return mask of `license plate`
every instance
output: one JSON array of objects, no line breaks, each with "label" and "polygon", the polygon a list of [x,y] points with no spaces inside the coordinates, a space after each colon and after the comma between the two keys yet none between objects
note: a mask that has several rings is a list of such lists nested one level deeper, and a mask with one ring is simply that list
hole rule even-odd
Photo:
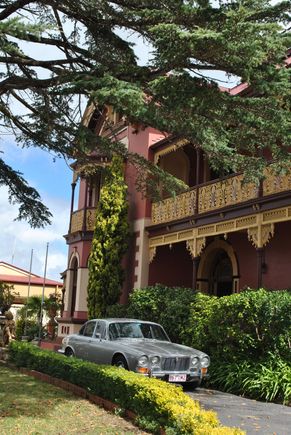
[{"label": "license plate", "polygon": [[186,382],[187,375],[185,374],[177,374],[173,375],[169,375],[169,382]]}]

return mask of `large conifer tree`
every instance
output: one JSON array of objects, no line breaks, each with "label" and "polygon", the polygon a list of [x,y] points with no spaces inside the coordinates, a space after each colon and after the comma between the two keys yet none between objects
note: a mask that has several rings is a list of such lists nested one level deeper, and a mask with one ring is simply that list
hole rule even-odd
[{"label": "large conifer tree", "polygon": [[88,295],[87,299],[88,305],[88,313],[89,319],[106,315],[106,311],[107,307],[118,302],[122,287],[124,274],[121,263],[128,246],[129,232],[128,215],[127,188],[124,181],[123,164],[119,156],[113,157],[111,165],[106,172],[103,186],[101,189],[100,200],[97,208],[96,217],[96,221],[89,262],[89,272]]},{"label": "large conifer tree", "polygon": [[[3,0],[0,5],[0,122],[3,129],[15,132],[20,145],[41,147],[59,154],[83,158],[97,145],[85,126],[80,128],[81,107],[78,103],[83,98],[101,105],[109,104],[132,121],[184,137],[201,148],[215,169],[227,171],[246,171],[250,177],[262,177],[267,161],[266,156],[274,160],[279,171],[290,168],[290,68],[286,68],[287,54],[290,47],[290,1],[254,0],[77,0]],[[49,221],[50,215],[33,189],[29,189],[19,173],[11,168],[0,157],[0,184],[8,184],[11,200],[20,203],[20,218],[28,219],[33,226]],[[233,84],[244,82],[250,91],[241,98],[219,88],[218,83],[223,86],[230,76]],[[151,56],[145,65],[138,62],[132,42],[133,38],[150,46]],[[143,163],[130,154],[124,145],[119,144],[118,151],[141,167]],[[98,138],[98,147],[109,148],[113,142]],[[220,83],[212,77],[219,74]]]}]

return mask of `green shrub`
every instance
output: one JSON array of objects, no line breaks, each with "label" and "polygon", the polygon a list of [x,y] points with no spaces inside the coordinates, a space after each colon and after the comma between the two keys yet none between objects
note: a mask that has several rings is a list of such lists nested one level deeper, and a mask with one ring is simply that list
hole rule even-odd
[{"label": "green shrub", "polygon": [[115,305],[108,306],[106,312],[106,317],[111,318],[124,318],[128,317],[127,309],[127,305],[123,304],[113,304]]},{"label": "green shrub", "polygon": [[102,366],[72,358],[65,358],[64,356],[40,349],[27,343],[12,342],[9,347],[10,361],[20,367],[27,367],[70,382],[86,389],[90,392],[115,403],[121,408],[133,411],[137,416],[140,423],[145,427],[156,433],[164,426],[166,433],[206,435],[222,434],[237,435],[244,433],[237,429],[221,427],[214,412],[202,410],[197,402],[193,401],[190,397],[183,393],[182,389],[171,384],[168,384],[156,379],[150,379],[116,367]]},{"label": "green shrub", "polygon": [[[26,324],[26,337],[27,335],[29,341],[33,340],[36,337],[38,337],[39,331],[39,325],[37,321],[33,319],[27,319]],[[21,340],[22,336],[24,336],[25,326],[25,318],[20,317],[16,322],[16,339]]]},{"label": "green shrub", "polygon": [[230,358],[262,358],[268,352],[278,352],[285,359],[290,358],[291,292],[285,291],[250,290],[220,298],[195,292],[191,289],[175,287],[171,288],[160,285],[136,290],[131,294],[126,312],[121,314],[131,317],[154,321],[163,324],[171,339],[204,351],[216,359]]},{"label": "green shrub", "polygon": [[286,403],[290,400],[290,354],[291,292],[285,291],[249,290],[236,294],[219,298],[183,288],[170,288],[159,285],[136,290],[131,294],[127,310],[127,316],[156,321],[164,326],[172,340],[201,350],[210,355],[211,359],[209,384],[219,389],[239,394],[244,394],[257,399],[274,400]]},{"label": "green shrub", "polygon": [[258,362],[244,360],[235,362],[220,362],[216,361],[210,368],[211,377],[209,382],[210,386],[221,389],[225,391],[247,396],[252,398],[285,403],[286,405],[291,404],[291,366],[286,361],[282,360],[278,354],[270,353],[264,361]]},{"label": "green shrub", "polygon": [[250,290],[220,298],[197,294],[191,305],[190,319],[188,321],[188,327],[181,336],[181,340],[191,346],[200,348],[208,353],[216,360],[226,360],[239,358],[257,360],[265,357],[268,352],[278,352],[282,358],[289,359],[290,355],[291,296],[291,292],[283,291],[269,291],[261,289],[256,291]]},{"label": "green shrub", "polygon": [[191,304],[195,299],[195,294],[192,289],[177,287],[166,287],[160,284],[157,285],[135,290],[130,296],[127,312],[128,317],[138,318],[142,320],[147,320],[160,323],[164,326],[172,341],[177,342],[181,341],[181,334],[187,327],[189,322],[190,308]]},{"label": "green shrub", "polygon": [[14,292],[14,287],[13,285],[9,285],[3,282],[0,282],[0,314],[5,314],[5,312],[9,310],[15,298],[18,294],[19,293]]}]

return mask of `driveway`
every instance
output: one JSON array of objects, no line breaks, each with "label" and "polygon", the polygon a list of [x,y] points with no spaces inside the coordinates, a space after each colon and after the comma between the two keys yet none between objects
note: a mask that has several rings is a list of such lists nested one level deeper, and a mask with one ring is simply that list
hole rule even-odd
[{"label": "driveway", "polygon": [[269,403],[260,402],[234,395],[213,390],[199,388],[193,392],[185,391],[193,400],[198,400],[205,409],[210,409],[216,411],[221,423],[228,426],[235,426],[245,430],[248,435],[291,435],[291,407]]}]

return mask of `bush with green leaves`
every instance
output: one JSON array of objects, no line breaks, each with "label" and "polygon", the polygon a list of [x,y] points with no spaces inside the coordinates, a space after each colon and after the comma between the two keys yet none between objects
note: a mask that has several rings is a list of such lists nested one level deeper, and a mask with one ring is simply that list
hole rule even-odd
[{"label": "bush with green leaves", "polygon": [[96,220],[90,255],[88,264],[89,272],[88,294],[87,301],[89,318],[104,316],[108,307],[117,303],[120,297],[124,276],[124,272],[121,265],[122,259],[128,247],[129,235],[127,189],[124,179],[123,166],[123,160],[116,155],[112,160],[110,167],[106,173],[104,183],[100,193],[100,200],[97,207]]},{"label": "bush with green leaves", "polygon": [[170,288],[160,285],[135,290],[131,295],[126,310],[126,316],[155,321],[163,325],[173,340],[203,351],[210,355],[211,359],[209,385],[219,389],[247,395],[254,398],[279,401],[286,403],[290,400],[290,381],[291,339],[290,335],[291,315],[291,293],[287,291],[247,290],[240,293],[218,298],[183,288]]},{"label": "bush with green leaves", "polygon": [[291,292],[286,291],[250,290],[224,297],[211,296],[185,288],[174,287],[170,288],[159,284],[155,286],[134,290],[130,297],[126,312],[126,316],[159,322],[164,326],[172,340],[200,349],[210,354],[214,358],[252,358],[257,359],[265,356],[267,352],[278,352],[284,358],[290,358]]},{"label": "bush with green leaves", "polygon": [[210,368],[210,385],[228,392],[247,396],[252,398],[283,403],[287,405],[291,405],[291,365],[277,354],[269,353],[264,360],[260,361],[246,360],[241,360],[226,362],[217,361],[213,362]]},{"label": "bush with green leaves", "polygon": [[[54,293],[44,298],[43,304],[42,306],[42,297],[37,295],[30,296],[24,305],[19,309],[17,313],[16,324],[16,338],[21,340],[21,337],[25,335],[29,341],[32,340],[39,335],[39,327],[41,314],[43,305],[43,316],[45,314],[50,318],[54,318],[59,311],[61,306],[60,295]],[[41,337],[46,333],[46,324],[41,329]]]},{"label": "bush with green leaves", "polygon": [[38,337],[39,331],[39,323],[34,319],[28,318],[27,320],[23,317],[19,317],[16,322],[16,338],[17,340],[21,340],[24,335],[26,336],[28,341],[32,340],[36,337]]},{"label": "bush with green leaves", "polygon": [[18,367],[25,367],[31,370],[36,370],[54,377],[65,380],[86,389],[89,393],[94,394],[111,401],[117,404],[119,408],[130,410],[136,414],[138,423],[146,429],[150,429],[154,433],[160,433],[160,427],[165,428],[166,433],[178,435],[183,434],[208,435],[240,435],[244,433],[240,430],[220,426],[215,413],[201,409],[199,403],[191,399],[188,395],[184,394],[181,388],[155,379],[144,377],[140,375],[117,367],[107,366],[101,366],[74,358],[68,358],[50,351],[42,350],[37,347],[26,343],[12,342],[9,346],[9,360]]},{"label": "bush with green leaves", "polygon": [[286,360],[290,359],[290,344],[291,306],[291,293],[287,291],[269,291],[262,289],[258,290],[249,290],[236,294],[219,298],[200,294],[195,294],[195,299],[191,304],[190,316],[188,322],[188,326],[181,335],[181,339],[185,344],[202,349],[211,355],[212,359],[219,360],[252,359],[257,360],[266,357],[269,352],[277,353]]},{"label": "bush with green leaves", "polygon": [[14,288],[13,285],[9,285],[3,282],[0,282],[0,314],[4,315],[6,311],[8,311],[11,306],[12,305],[15,298],[18,294],[19,293],[14,292]]},{"label": "bush with green leaves", "polygon": [[182,332],[187,328],[189,320],[191,302],[194,302],[195,298],[195,294],[192,289],[180,287],[167,287],[160,284],[136,290],[130,295],[127,311],[127,316],[144,320],[148,320],[160,323],[164,326],[172,341],[180,341]]}]

